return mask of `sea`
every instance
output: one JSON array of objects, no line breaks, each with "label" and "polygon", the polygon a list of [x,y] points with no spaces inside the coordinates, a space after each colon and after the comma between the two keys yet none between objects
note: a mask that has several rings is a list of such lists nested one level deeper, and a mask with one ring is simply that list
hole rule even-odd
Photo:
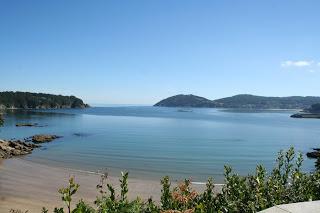
[{"label": "sea", "polygon": [[[306,173],[314,170],[314,160],[306,158],[306,153],[320,147],[320,119],[298,119],[290,118],[290,114],[298,112],[294,110],[250,110],[193,108],[175,108],[144,106],[114,106],[112,107],[94,107],[83,109],[31,110],[14,110],[6,112],[4,126],[0,128],[0,139],[22,139],[37,134],[55,134],[63,137],[52,142],[43,144],[41,148],[34,150],[32,154],[21,157],[25,160],[47,165],[91,172],[106,172],[110,175],[117,176],[123,171],[129,171],[129,177],[157,180],[166,175],[170,176],[172,180],[181,180],[188,178],[195,182],[205,182],[209,177],[213,177],[216,183],[223,183],[224,164],[232,167],[234,172],[241,175],[253,174],[257,165],[262,164],[270,173],[276,162],[277,153],[281,150],[286,150],[293,146],[297,152],[301,152],[304,156],[303,169]],[[16,127],[16,123],[37,123],[39,127]]]}]

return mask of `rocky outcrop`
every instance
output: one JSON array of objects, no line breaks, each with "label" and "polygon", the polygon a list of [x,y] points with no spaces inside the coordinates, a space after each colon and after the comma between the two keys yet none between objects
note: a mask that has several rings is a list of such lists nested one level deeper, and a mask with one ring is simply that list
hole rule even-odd
[{"label": "rocky outcrop", "polygon": [[298,114],[294,114],[289,117],[296,118],[311,118],[320,119],[320,113],[297,113]]},{"label": "rocky outcrop", "polygon": [[320,149],[316,148],[312,149],[315,151],[309,152],[307,153],[307,157],[310,158],[317,158],[315,159],[320,158]]},{"label": "rocky outcrop", "polygon": [[23,140],[1,140],[0,138],[0,159],[4,159],[9,158],[16,156],[24,155],[32,153],[32,151],[36,148],[41,147],[41,146],[37,144],[41,143],[50,142],[54,140],[55,139],[60,138],[60,136],[54,135],[34,135],[34,136],[27,138]]},{"label": "rocky outcrop", "polygon": [[14,156],[24,155],[29,154],[33,151],[34,148],[37,148],[41,146],[34,144],[25,142],[20,140],[14,141],[10,141],[0,140],[0,158],[10,158]]},{"label": "rocky outcrop", "polygon": [[79,137],[87,137],[91,135],[92,134],[86,133],[82,133],[78,132],[80,133],[75,133],[72,135]]},{"label": "rocky outcrop", "polygon": [[16,127],[37,127],[38,125],[38,123],[18,123],[17,122]]},{"label": "rocky outcrop", "polygon": [[44,143],[53,141],[55,139],[61,138],[61,136],[53,135],[46,135],[40,134],[42,135],[35,135],[31,137],[32,141],[32,142],[37,143]]}]

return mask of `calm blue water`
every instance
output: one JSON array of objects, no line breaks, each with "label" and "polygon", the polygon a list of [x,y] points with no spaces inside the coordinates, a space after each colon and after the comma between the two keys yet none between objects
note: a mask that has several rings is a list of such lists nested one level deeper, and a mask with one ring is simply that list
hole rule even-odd
[{"label": "calm blue water", "polygon": [[[60,135],[64,137],[46,145],[23,158],[35,162],[83,170],[96,171],[106,168],[111,175],[118,175],[121,170],[128,170],[131,177],[158,179],[165,175],[169,175],[174,179],[179,179],[191,177],[195,181],[204,181],[210,176],[214,177],[218,182],[222,182],[223,165],[227,164],[232,165],[237,172],[244,175],[255,170],[255,164],[264,164],[269,170],[274,164],[274,160],[278,151],[292,146],[305,153],[313,147],[320,147],[320,120],[294,119],[289,117],[294,111],[260,111],[252,112],[210,109],[194,109],[190,112],[181,112],[176,108],[140,107],[97,107],[80,110],[51,110],[44,112],[16,112],[7,114],[5,126],[0,129],[0,138],[22,138],[41,133]],[[17,122],[36,122],[46,127],[14,127]],[[311,171],[314,166],[314,162],[305,158],[305,171]]]}]

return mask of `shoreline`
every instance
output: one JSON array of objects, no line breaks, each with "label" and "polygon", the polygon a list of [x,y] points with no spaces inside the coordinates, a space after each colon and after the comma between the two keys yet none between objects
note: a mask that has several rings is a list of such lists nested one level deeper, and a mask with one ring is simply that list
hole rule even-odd
[{"label": "shoreline", "polygon": [[[93,172],[84,171],[55,167],[32,162],[19,158],[12,158],[10,159],[0,159],[0,213],[9,212],[10,209],[18,209],[31,212],[40,212],[41,208],[45,206],[51,211],[54,207],[62,207],[63,205],[58,192],[58,189],[66,185],[70,176],[74,176],[76,182],[80,184],[79,190],[75,196],[73,201],[77,201],[82,198],[85,202],[92,204],[99,194],[96,186],[100,180],[100,175]],[[129,199],[133,199],[138,196],[144,200],[152,197],[154,201],[159,202],[161,194],[161,186],[160,181],[150,180],[143,180],[129,177],[128,181],[129,187],[129,191],[128,195]],[[111,183],[119,191],[119,177],[113,176],[108,176],[108,183]],[[193,188],[198,191],[203,191],[205,188],[205,184],[199,183],[194,183]],[[221,191],[221,184],[217,184],[216,191]],[[172,187],[176,186],[177,182],[172,181]]]}]

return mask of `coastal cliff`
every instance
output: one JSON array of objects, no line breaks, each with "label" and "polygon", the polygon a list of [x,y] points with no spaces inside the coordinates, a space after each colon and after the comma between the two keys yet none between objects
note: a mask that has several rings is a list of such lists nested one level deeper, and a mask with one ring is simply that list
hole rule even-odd
[{"label": "coastal cliff", "polygon": [[5,91],[7,92],[0,92],[0,109],[49,109],[72,108],[85,108],[90,106],[82,101],[82,100],[74,96],[66,96],[49,94],[41,93],[19,92]]}]

